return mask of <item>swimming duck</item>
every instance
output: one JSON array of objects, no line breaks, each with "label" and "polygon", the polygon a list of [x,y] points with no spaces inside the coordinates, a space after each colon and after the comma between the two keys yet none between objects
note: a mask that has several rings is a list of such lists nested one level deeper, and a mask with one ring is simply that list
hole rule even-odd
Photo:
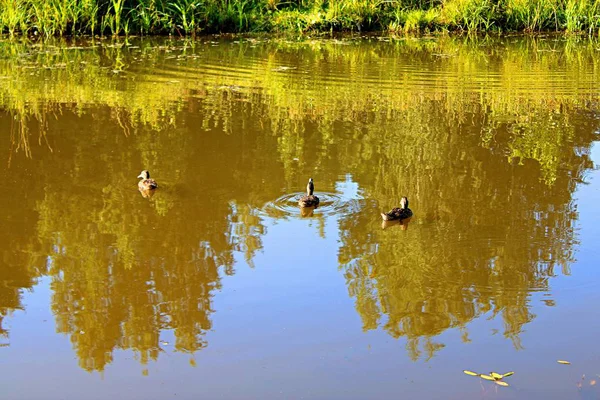
[{"label": "swimming duck", "polygon": [[138,189],[143,192],[156,189],[158,186],[155,180],[150,178],[150,176],[149,171],[145,170],[143,170],[138,177],[142,179],[138,182]]},{"label": "swimming duck", "polygon": [[319,202],[319,198],[317,196],[313,195],[314,189],[314,185],[313,180],[314,179],[310,178],[307,185],[307,195],[301,197],[298,203],[301,207],[314,207],[318,206]]},{"label": "swimming duck", "polygon": [[402,220],[410,217],[413,215],[412,211],[408,207],[408,201],[407,197],[402,197],[400,201],[400,208],[394,208],[387,213],[381,213],[382,219],[385,221],[398,220]]}]

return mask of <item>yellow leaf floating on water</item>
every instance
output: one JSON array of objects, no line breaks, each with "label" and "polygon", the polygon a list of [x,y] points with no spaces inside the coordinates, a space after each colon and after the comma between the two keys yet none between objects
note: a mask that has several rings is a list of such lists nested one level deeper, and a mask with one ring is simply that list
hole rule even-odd
[{"label": "yellow leaf floating on water", "polygon": [[478,375],[483,379],[489,380],[491,381],[495,381],[495,379],[491,376],[482,374]]},{"label": "yellow leaf floating on water", "polygon": [[508,372],[504,374],[503,373],[503,377],[507,377],[513,375],[514,373],[514,371],[509,371],[511,372]]},{"label": "yellow leaf floating on water", "polygon": [[491,372],[490,374],[494,379],[498,380],[503,378],[505,376],[495,372]]},{"label": "yellow leaf floating on water", "polygon": [[476,373],[471,371],[465,370],[463,372],[468,375],[474,376],[478,376],[480,375]]},{"label": "yellow leaf floating on water", "polygon": [[571,364],[569,361],[561,360],[556,361],[560,364],[567,364],[565,365]]},{"label": "yellow leaf floating on water", "polygon": [[509,384],[503,381],[495,381],[496,384],[500,386],[508,387],[509,385]]}]

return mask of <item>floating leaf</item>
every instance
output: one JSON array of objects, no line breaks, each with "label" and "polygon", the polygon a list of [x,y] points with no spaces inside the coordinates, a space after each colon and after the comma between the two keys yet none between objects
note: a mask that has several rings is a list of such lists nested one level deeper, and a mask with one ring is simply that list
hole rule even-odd
[{"label": "floating leaf", "polygon": [[513,375],[514,373],[514,371],[509,371],[511,372],[508,372],[504,374],[503,373],[503,377],[507,377]]},{"label": "floating leaf", "polygon": [[474,376],[478,376],[480,375],[476,373],[471,371],[465,370],[463,372],[468,375]]},{"label": "floating leaf", "polygon": [[495,372],[491,372],[490,374],[494,379],[498,380],[503,378],[505,376]]},{"label": "floating leaf", "polygon": [[492,381],[496,381],[495,380],[492,376],[481,374],[479,376],[484,379]]},{"label": "floating leaf", "polygon": [[561,360],[556,361],[561,364],[571,364],[569,361]]},{"label": "floating leaf", "polygon": [[496,384],[500,386],[508,387],[509,385],[509,384],[503,381],[495,381]]}]

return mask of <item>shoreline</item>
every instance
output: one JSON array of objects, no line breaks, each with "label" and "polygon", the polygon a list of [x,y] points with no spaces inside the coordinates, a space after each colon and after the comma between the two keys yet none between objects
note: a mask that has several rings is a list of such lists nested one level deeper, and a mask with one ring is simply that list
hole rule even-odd
[{"label": "shoreline", "polygon": [[483,31],[472,32],[464,31],[444,31],[401,33],[374,30],[365,32],[349,31],[337,31],[331,32],[313,31],[302,33],[284,32],[203,32],[193,35],[161,34],[150,34],[144,35],[135,33],[116,35],[83,33],[48,36],[34,35],[11,35],[4,33],[0,33],[0,42],[16,40],[34,43],[56,40],[71,42],[82,40],[116,41],[137,39],[176,40],[185,40],[200,41],[208,39],[237,40],[256,40],[265,41],[273,40],[294,41],[317,40],[350,40],[363,39],[367,40],[378,39],[388,39],[393,41],[416,40],[432,40],[446,38],[462,38],[497,39],[514,37],[521,38],[541,39],[548,38],[580,39],[593,41],[600,40],[600,34],[589,35],[582,32],[550,31],[537,31],[533,32],[519,31],[493,31],[489,32]]},{"label": "shoreline", "polygon": [[0,35],[37,37],[90,35],[125,36],[193,36],[220,33],[295,34],[310,35],[344,33],[423,34],[455,32],[513,34],[546,32],[597,36],[600,32],[600,0],[450,0],[430,1],[410,0],[397,3],[371,0],[348,0],[321,2],[314,0],[299,0],[295,2],[282,2],[278,0],[252,0],[241,2],[237,0],[209,0],[196,4],[189,0],[68,0],[54,4],[39,0],[16,0],[7,2],[0,10]]}]

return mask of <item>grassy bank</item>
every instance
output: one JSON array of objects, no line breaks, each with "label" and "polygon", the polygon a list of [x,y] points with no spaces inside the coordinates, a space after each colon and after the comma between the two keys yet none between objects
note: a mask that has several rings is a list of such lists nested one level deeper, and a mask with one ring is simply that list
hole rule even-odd
[{"label": "grassy bank", "polygon": [[84,34],[138,35],[161,34],[191,35],[214,32],[302,32],[359,31],[417,32],[438,31],[527,31],[561,31],[597,34],[600,27],[600,0],[220,0],[0,0],[0,29],[3,33],[46,36]]}]

